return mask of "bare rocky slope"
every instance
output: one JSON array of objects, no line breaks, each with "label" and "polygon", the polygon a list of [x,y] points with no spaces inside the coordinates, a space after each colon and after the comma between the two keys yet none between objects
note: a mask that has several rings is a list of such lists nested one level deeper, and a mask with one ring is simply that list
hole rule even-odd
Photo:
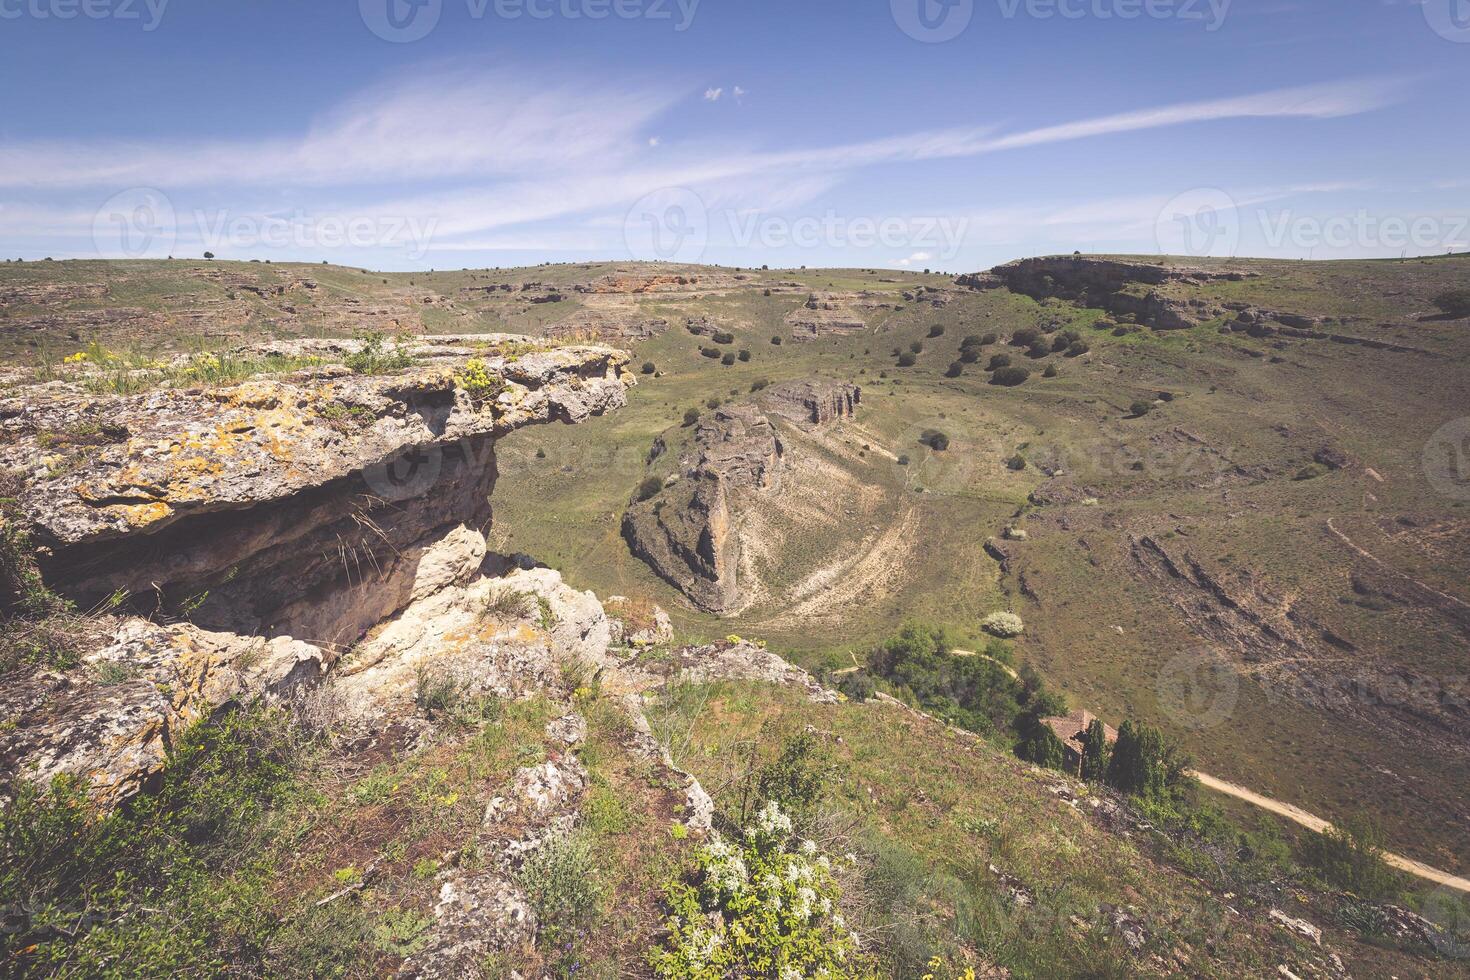
[{"label": "bare rocky slope", "polygon": [[740,607],[744,599],[740,579],[742,559],[737,527],[742,517],[738,502],[779,490],[787,449],[778,427],[782,423],[810,430],[853,416],[861,399],[861,389],[853,385],[820,380],[805,380],[778,385],[742,401],[722,406],[698,421],[689,449],[680,461],[679,474],[669,479],[661,491],[630,506],[623,520],[623,533],[633,553],[703,610],[722,614]]}]

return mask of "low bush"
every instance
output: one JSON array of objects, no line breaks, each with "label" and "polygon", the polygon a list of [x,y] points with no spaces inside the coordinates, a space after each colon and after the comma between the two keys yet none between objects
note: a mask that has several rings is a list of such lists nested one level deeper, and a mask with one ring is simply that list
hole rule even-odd
[{"label": "low bush", "polygon": [[1010,342],[1013,346],[1020,347],[1029,347],[1042,338],[1042,334],[1038,329],[1032,328],[1024,328],[1013,332]]},{"label": "low bush", "polygon": [[913,367],[917,362],[917,358],[915,354],[911,352],[904,352],[898,357],[897,364],[900,367]]},{"label": "low bush", "polygon": [[927,336],[932,339],[940,337],[944,335],[946,331],[945,325],[939,324],[935,324],[930,327],[930,329]]},{"label": "low bush", "polygon": [[664,484],[661,478],[654,476],[649,476],[640,483],[636,496],[639,502],[647,501],[657,495],[662,491]]},{"label": "low bush", "polygon": [[987,370],[994,371],[1011,366],[1012,360],[1008,354],[997,354],[992,356],[987,366]]},{"label": "low bush", "polygon": [[593,840],[588,834],[574,834],[549,839],[526,859],[517,875],[517,880],[537,916],[537,944],[551,959],[557,975],[565,975],[569,966],[573,971],[579,959],[578,948],[587,937],[597,918],[601,896],[593,853]]},{"label": "low bush", "polygon": [[995,371],[991,379],[992,384],[1004,386],[1017,386],[1024,383],[1030,376],[1029,370],[1023,367],[1004,367],[999,370]]},{"label": "low bush", "polygon": [[712,334],[711,338],[716,344],[727,345],[732,344],[735,339],[734,334],[726,331],[717,331]]},{"label": "low bush", "polygon": [[956,360],[950,365],[946,371],[946,377],[951,378],[957,378],[962,376],[964,372],[964,365],[962,361]]},{"label": "low bush", "polygon": [[1130,413],[1135,417],[1142,417],[1152,412],[1154,406],[1153,402],[1144,400],[1136,400],[1130,404]]},{"label": "low bush", "polygon": [[1304,848],[1305,861],[1326,881],[1369,901],[1382,901],[1394,898],[1399,890],[1399,883],[1394,873],[1383,861],[1386,839],[1382,828],[1371,816],[1353,815],[1341,821],[1340,826],[1330,827],[1323,833],[1311,835]]},{"label": "low bush", "polygon": [[1458,318],[1470,317],[1470,289],[1462,288],[1447,291],[1437,294],[1431,301],[1433,305],[1447,315]]},{"label": "low bush", "polygon": [[650,361],[643,362],[641,369],[641,373],[645,375],[652,375],[656,373],[656,366],[654,362]]},{"label": "low bush", "polygon": [[773,802],[762,809],[734,841],[717,834],[695,853],[695,866],[688,874],[667,886],[667,940],[648,957],[656,976],[670,980],[730,977],[797,977],[876,978],[876,967],[851,934],[839,909],[841,891],[832,872],[832,862],[812,841],[795,838],[791,819]]},{"label": "low bush", "polygon": [[1009,612],[997,612],[989,615],[982,622],[980,627],[992,635],[1002,638],[1013,638],[1020,635],[1024,632],[1024,624],[1021,617]]}]

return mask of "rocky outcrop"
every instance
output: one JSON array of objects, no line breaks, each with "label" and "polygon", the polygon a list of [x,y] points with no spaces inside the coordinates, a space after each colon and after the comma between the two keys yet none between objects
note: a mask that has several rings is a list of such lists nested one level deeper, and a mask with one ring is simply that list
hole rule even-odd
[{"label": "rocky outcrop", "polygon": [[812,293],[803,306],[786,315],[785,321],[791,329],[793,341],[810,341],[826,336],[845,336],[863,332],[869,327],[863,316],[864,311],[896,308],[879,294],[865,293]]},{"label": "rocky outcrop", "polygon": [[550,325],[546,329],[546,336],[556,338],[593,339],[602,342],[642,341],[660,335],[668,329],[670,323],[666,318],[650,316],[635,307],[625,308],[585,308],[574,313],[566,319]]},{"label": "rocky outcrop", "polygon": [[720,613],[735,610],[743,600],[737,577],[741,556],[735,529],[738,501],[746,492],[776,492],[785,448],[773,418],[809,430],[851,416],[862,398],[860,388],[818,379],[781,384],[743,402],[723,406],[699,421],[678,480],[648,500],[633,503],[625,514],[622,531],[633,553],[703,610]]},{"label": "rocky outcrop", "polygon": [[1223,310],[1199,301],[1182,299],[1161,288],[1176,284],[1199,285],[1213,281],[1240,281],[1254,274],[1239,270],[1169,265],[1151,262],[1078,256],[1053,256],[1020,260],[995,267],[987,272],[961,276],[955,282],[960,286],[972,289],[1006,288],[1040,301],[1053,297],[1104,310],[1114,315],[1134,318],[1151,328],[1163,330],[1189,328],[1221,314]]},{"label": "rocky outcrop", "polygon": [[803,428],[811,428],[826,425],[840,419],[853,416],[861,399],[861,389],[855,385],[818,379],[784,383],[767,389],[758,397],[758,403],[768,412],[781,417]]},{"label": "rocky outcrop", "polygon": [[[550,680],[558,655],[586,645],[605,651],[611,632],[596,600],[564,589],[543,570],[518,571],[492,583],[483,529],[490,522],[496,439],[518,427],[556,420],[576,422],[623,404],[627,354],[596,347],[539,348],[522,337],[435,337],[406,345],[392,373],[358,375],[342,363],[369,352],[356,340],[266,345],[236,356],[318,358],[322,363],[288,376],[100,397],[66,378],[0,404],[0,463],[19,484],[15,515],[37,544],[44,581],[86,610],[104,600],[115,613],[93,624],[102,637],[77,671],[10,675],[0,695],[0,768],[41,782],[64,771],[84,776],[104,806],[129,797],[152,779],[179,729],[230,704],[259,700],[295,701],[329,675],[353,718],[379,717],[411,694],[424,658],[462,657],[482,687],[511,697]],[[552,618],[540,643],[499,635],[485,613],[497,588],[541,593]]]},{"label": "rocky outcrop", "polygon": [[[624,403],[627,355],[601,347],[533,348],[523,337],[433,337],[404,346],[411,367],[380,375],[354,373],[339,362],[361,353],[357,341],[296,342],[261,346],[237,357],[319,357],[324,364],[286,377],[250,379],[230,386],[171,387],[111,398],[64,386],[0,402],[0,467],[24,474],[18,507],[38,546],[45,578],[85,609],[119,593],[138,611],[191,609],[194,622],[212,628],[332,644],[349,643],[407,602],[423,574],[426,548],[456,526],[481,526],[490,518],[487,499],[495,480],[494,441],[517,427],[551,421],[578,422]],[[466,388],[458,373],[473,360],[485,374],[484,389]],[[75,434],[102,433],[77,446]]]}]

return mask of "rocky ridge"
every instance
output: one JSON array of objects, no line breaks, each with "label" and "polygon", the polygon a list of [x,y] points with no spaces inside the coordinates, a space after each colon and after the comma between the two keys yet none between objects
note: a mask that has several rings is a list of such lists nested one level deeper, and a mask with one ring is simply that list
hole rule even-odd
[{"label": "rocky ridge", "polygon": [[735,528],[740,516],[737,502],[748,493],[777,492],[786,448],[774,419],[809,430],[852,416],[861,400],[861,389],[853,385],[814,379],[777,385],[743,401],[720,407],[700,420],[681,463],[679,475],[658,494],[630,505],[623,522],[623,533],[635,555],[703,610],[720,613],[733,611],[743,602],[739,582],[740,550]]}]

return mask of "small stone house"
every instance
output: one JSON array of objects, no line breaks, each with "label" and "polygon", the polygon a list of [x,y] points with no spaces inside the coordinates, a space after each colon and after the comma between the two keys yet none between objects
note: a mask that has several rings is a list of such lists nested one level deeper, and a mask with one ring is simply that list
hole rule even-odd
[{"label": "small stone house", "polygon": [[[1064,769],[1071,774],[1080,777],[1083,755],[1087,745],[1087,732],[1097,717],[1085,710],[1079,710],[1065,716],[1041,719],[1041,724],[1051,729],[1064,746]],[[1118,731],[1104,723],[1103,728],[1108,745],[1115,743],[1118,737]]]}]

